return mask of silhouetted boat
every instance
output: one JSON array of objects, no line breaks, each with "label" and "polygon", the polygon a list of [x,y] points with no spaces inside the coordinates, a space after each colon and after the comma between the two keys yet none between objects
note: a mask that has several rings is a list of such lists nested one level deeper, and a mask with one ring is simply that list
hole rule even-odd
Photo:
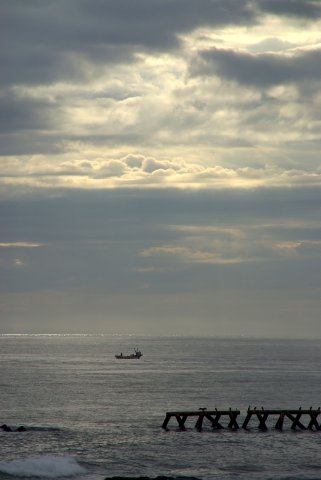
[{"label": "silhouetted boat", "polygon": [[133,354],[127,355],[123,355],[123,353],[119,354],[120,355],[115,355],[115,358],[118,359],[139,359],[144,355],[138,349],[134,349],[135,353]]}]

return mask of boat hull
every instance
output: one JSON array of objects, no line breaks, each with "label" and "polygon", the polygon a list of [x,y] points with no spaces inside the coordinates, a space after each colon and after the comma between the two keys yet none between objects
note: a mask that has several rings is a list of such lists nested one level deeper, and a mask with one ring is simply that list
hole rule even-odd
[{"label": "boat hull", "polygon": [[125,359],[134,360],[139,359],[144,355],[140,352],[138,351],[134,353],[136,354],[125,355],[121,354],[119,355],[115,355],[115,358],[118,359]]},{"label": "boat hull", "polygon": [[115,355],[115,358],[118,359],[140,359],[142,355],[141,356],[131,355],[126,355],[128,356],[124,355],[123,356],[119,355]]}]

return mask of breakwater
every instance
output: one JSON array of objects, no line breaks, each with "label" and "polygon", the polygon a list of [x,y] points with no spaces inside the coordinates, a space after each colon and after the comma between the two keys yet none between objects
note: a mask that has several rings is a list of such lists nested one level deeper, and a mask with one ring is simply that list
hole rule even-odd
[{"label": "breakwater", "polygon": [[282,431],[286,426],[293,430],[310,430],[321,431],[321,425],[317,419],[321,413],[320,408],[314,409],[311,407],[308,409],[297,408],[299,409],[267,409],[263,407],[259,409],[249,407],[246,413],[245,419],[241,423],[237,420],[242,411],[230,408],[221,410],[216,409],[210,410],[206,408],[199,408],[198,410],[186,411],[171,411],[167,412],[162,425],[163,429],[168,430],[168,425],[171,419],[174,419],[180,430],[185,430],[187,422],[191,419],[195,420],[194,427],[201,432],[206,421],[215,431],[226,428],[231,430],[248,429],[254,426],[260,430],[265,431],[271,428]]}]

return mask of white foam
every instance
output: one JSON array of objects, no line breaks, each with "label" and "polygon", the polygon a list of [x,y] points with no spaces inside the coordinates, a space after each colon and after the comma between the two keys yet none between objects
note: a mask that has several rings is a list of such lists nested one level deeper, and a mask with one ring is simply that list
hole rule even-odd
[{"label": "white foam", "polygon": [[85,469],[80,466],[72,457],[67,455],[63,456],[47,455],[36,457],[30,457],[22,459],[17,459],[10,461],[0,461],[0,472],[21,477],[34,477],[51,478],[66,477],[75,475],[85,473]]}]

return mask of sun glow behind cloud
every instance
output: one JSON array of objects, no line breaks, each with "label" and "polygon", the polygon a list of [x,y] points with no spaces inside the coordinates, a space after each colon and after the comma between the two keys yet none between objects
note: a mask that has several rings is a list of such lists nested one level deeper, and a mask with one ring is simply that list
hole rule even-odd
[{"label": "sun glow behind cloud", "polygon": [[[320,52],[320,20],[310,12],[317,12],[309,4],[306,17],[280,15],[276,7],[271,3],[266,10],[258,11],[263,6],[259,3],[252,11],[240,5],[228,22],[223,10],[217,9],[218,18],[213,26],[197,26],[177,35],[181,43],[157,53],[140,45],[127,65],[121,56],[104,63],[99,56],[86,51],[71,50],[68,54],[72,61],[72,70],[60,65],[66,78],[58,77],[48,82],[24,82],[22,76],[10,89],[10,95],[15,107],[24,106],[25,115],[30,114],[34,125],[28,125],[34,132],[33,140],[25,134],[27,125],[17,130],[14,140],[23,142],[25,150],[31,150],[28,156],[13,152],[1,158],[4,165],[0,183],[3,192],[14,186],[18,188],[83,188],[152,187],[167,186],[179,188],[237,187],[248,188],[266,185],[320,185],[319,171],[311,171],[303,165],[298,168],[297,151],[304,146],[313,162],[317,154],[319,137],[318,112],[320,97],[312,86],[302,95],[303,86],[299,75],[294,75],[301,67],[293,62],[304,58],[311,51]],[[139,167],[132,168],[126,164],[126,155],[139,155],[172,165],[149,172]],[[281,79],[279,84],[265,85],[259,82],[266,69],[273,69],[272,76]],[[282,64],[292,58],[295,71],[291,78],[282,77]],[[251,62],[258,65],[251,78],[244,73]],[[302,69],[306,70],[305,85],[313,62],[307,59]],[[35,152],[35,141],[43,152]],[[132,49],[128,47],[128,55],[132,55]],[[80,71],[76,82],[75,71]]]},{"label": "sun glow behind cloud", "polygon": [[[321,171],[307,171],[301,168],[292,168],[286,169],[274,164],[251,167],[228,168],[220,165],[207,166],[195,163],[189,163],[183,160],[168,160],[131,154],[117,159],[109,159],[107,155],[102,154],[98,157],[100,152],[93,150],[86,156],[86,160],[72,159],[71,155],[65,155],[65,159],[52,159],[50,163],[47,156],[35,156],[25,161],[21,159],[14,163],[9,160],[2,170],[2,190],[13,186],[17,187],[28,187],[86,189],[99,188],[159,188],[189,188],[206,189],[210,187],[247,188],[255,188],[261,186],[302,186],[306,185],[321,186]],[[19,171],[15,168],[19,163]]]}]

